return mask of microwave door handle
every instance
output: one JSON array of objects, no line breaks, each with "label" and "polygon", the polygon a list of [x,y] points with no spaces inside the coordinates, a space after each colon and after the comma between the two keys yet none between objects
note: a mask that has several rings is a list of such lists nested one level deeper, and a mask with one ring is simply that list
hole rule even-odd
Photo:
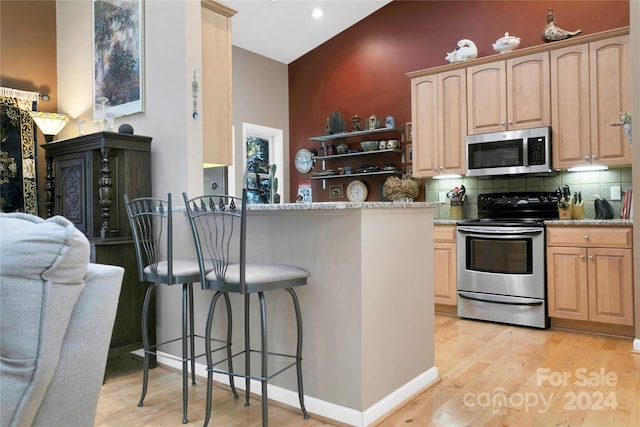
[{"label": "microwave door handle", "polygon": [[458,226],[458,231],[464,233],[473,233],[473,234],[486,236],[487,235],[505,236],[514,235],[537,234],[542,234],[542,229],[538,228],[524,228],[516,230],[512,230],[508,229],[501,230],[496,228],[489,229],[473,227]]}]

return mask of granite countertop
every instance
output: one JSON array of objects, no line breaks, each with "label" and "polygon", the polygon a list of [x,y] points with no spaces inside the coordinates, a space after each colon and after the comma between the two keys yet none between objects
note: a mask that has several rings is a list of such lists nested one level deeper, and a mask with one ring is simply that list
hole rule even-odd
[{"label": "granite countertop", "polygon": [[435,208],[441,204],[437,202],[363,202],[359,203],[349,202],[316,202],[312,203],[294,203],[272,204],[253,204],[249,205],[247,211],[272,211],[295,210],[334,210],[357,209],[378,209],[417,208]]},{"label": "granite countertop", "polygon": [[[544,220],[545,225],[558,226],[629,226],[633,226],[633,220],[627,219],[612,219],[608,220],[598,219],[587,219],[575,220],[562,220],[558,219],[554,220]],[[453,219],[443,219],[434,219],[434,225],[456,225],[459,220]]]},{"label": "granite countertop", "polygon": [[588,226],[633,226],[633,220],[627,219],[592,219],[584,218],[586,219],[574,220],[546,220],[545,223],[546,225],[559,226],[569,225]]}]

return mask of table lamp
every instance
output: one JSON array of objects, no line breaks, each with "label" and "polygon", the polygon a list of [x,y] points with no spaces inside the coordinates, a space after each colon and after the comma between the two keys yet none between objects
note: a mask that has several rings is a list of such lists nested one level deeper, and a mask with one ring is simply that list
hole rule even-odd
[{"label": "table lamp", "polygon": [[70,120],[67,114],[30,111],[29,113],[38,127],[43,132],[46,143],[52,142],[54,137],[63,129]]}]

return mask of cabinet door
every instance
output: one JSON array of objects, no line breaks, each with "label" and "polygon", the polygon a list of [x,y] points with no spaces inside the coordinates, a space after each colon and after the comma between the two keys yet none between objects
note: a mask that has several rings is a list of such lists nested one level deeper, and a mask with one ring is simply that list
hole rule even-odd
[{"label": "cabinet door", "polygon": [[606,323],[633,326],[633,299],[632,258],[631,249],[590,248],[588,252],[589,320]]},{"label": "cabinet door", "polygon": [[438,99],[437,92],[438,82],[437,75],[430,75],[412,79],[411,84],[412,114],[412,124],[413,140],[412,144],[413,154],[412,164],[413,168],[413,175],[416,177],[430,177],[438,174],[438,128]]},{"label": "cabinet door", "polygon": [[457,305],[457,283],[456,260],[456,243],[434,243],[434,265],[438,267],[434,269],[434,302],[438,304],[453,305]]},{"label": "cabinet door", "polygon": [[441,144],[438,150],[439,154],[439,173],[454,174],[466,174],[465,156],[465,140],[467,132],[466,85],[466,73],[464,69],[438,74],[438,113],[439,137],[437,143]]},{"label": "cabinet door", "polygon": [[55,197],[54,208],[55,214],[63,216],[73,223],[75,227],[85,234],[89,234],[93,227],[92,207],[91,202],[93,198],[91,180],[91,165],[90,152],[82,152],[58,156],[55,161]]},{"label": "cabinet door", "polygon": [[202,94],[201,99],[203,135],[203,160],[205,164],[213,164],[232,165],[231,137],[232,120],[231,39],[231,16],[236,12],[216,2],[207,0],[202,2],[201,14],[202,50]]},{"label": "cabinet door", "polygon": [[621,112],[630,110],[631,106],[629,47],[629,36],[622,36],[605,40],[590,43],[591,131],[592,160],[610,166],[631,164],[631,148],[627,140],[622,127],[610,126],[610,124],[619,121]]},{"label": "cabinet door", "polygon": [[551,126],[549,57],[548,52],[537,53],[507,60],[506,68],[507,124],[507,129],[512,130],[546,126]]},{"label": "cabinet door", "polygon": [[548,310],[549,316],[553,317],[576,320],[588,320],[589,318],[586,252],[586,248],[560,247],[547,247],[547,288]]},{"label": "cabinet door", "polygon": [[467,88],[468,134],[476,134],[501,131],[506,129],[506,119],[507,115],[506,102],[506,66],[505,61],[498,61],[491,63],[467,67]]},{"label": "cabinet door", "polygon": [[552,143],[553,167],[563,169],[590,163],[591,147],[590,149],[590,124],[589,55],[588,43],[555,50],[550,53],[552,113]]}]

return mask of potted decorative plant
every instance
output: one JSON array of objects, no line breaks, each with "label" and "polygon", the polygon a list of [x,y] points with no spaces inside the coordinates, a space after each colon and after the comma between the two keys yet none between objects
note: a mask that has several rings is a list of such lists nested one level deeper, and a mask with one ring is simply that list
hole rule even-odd
[{"label": "potted decorative plant", "polygon": [[415,179],[408,177],[399,178],[395,176],[391,177],[387,178],[383,186],[383,196],[394,201],[402,201],[406,202],[411,201],[419,194],[419,181]]}]

